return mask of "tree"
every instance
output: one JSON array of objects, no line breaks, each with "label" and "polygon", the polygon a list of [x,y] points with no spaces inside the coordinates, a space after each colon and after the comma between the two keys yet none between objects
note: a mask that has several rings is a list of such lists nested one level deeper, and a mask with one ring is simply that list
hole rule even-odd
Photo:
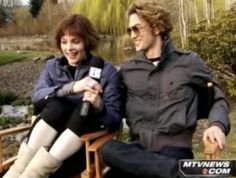
[{"label": "tree", "polygon": [[197,28],[199,24],[199,22],[198,13],[196,0],[193,0],[194,10],[194,15]]},{"label": "tree", "polygon": [[16,7],[20,6],[21,2],[18,0],[0,0],[0,26],[4,25],[5,24],[9,21],[13,21],[13,9]]},{"label": "tree", "polygon": [[90,19],[93,24],[93,25],[97,27],[99,32],[103,34],[109,34],[120,35],[125,33],[127,24],[126,11],[128,7],[128,6],[134,0],[83,0],[79,0],[74,4],[73,11],[74,12],[78,12],[86,16]]},{"label": "tree", "polygon": [[[58,23],[63,17],[67,16],[70,12],[71,7],[69,6],[71,5],[66,2],[60,3],[56,3],[51,0],[45,0],[45,1],[42,6],[40,13],[40,14],[37,18],[38,23],[34,25],[36,26],[38,31],[41,31],[41,33],[45,33],[52,32],[55,27],[55,24],[59,24]],[[43,26],[43,30],[42,28]]]},{"label": "tree", "polygon": [[30,8],[30,12],[33,18],[36,18],[38,16],[42,6],[44,2],[44,0],[29,0],[29,4],[31,7]]},{"label": "tree", "polygon": [[204,4],[203,2],[204,6],[204,14],[207,21],[207,24],[210,25],[211,21],[212,9],[211,9],[213,1],[212,3],[212,0],[204,0]]}]

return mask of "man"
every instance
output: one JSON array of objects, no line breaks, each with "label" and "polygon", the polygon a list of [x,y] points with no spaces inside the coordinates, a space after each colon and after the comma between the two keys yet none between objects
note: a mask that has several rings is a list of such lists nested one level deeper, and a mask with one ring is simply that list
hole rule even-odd
[{"label": "man", "polygon": [[135,143],[127,144],[112,140],[105,144],[102,149],[103,158],[112,168],[106,177],[128,177],[151,178],[164,177],[168,178],[181,177],[178,168],[178,159],[193,159],[192,146],[192,136],[197,124],[199,91],[196,89],[203,87],[209,82],[213,83],[213,103],[208,115],[209,123],[209,127],[204,133],[203,140],[209,139],[212,142],[217,142],[222,150],[225,145],[225,136],[229,131],[229,121],[228,117],[229,107],[223,94],[216,83],[212,78],[210,71],[196,53],[190,52],[186,52],[176,49],[169,38],[169,34],[172,29],[172,25],[170,21],[170,14],[163,9],[154,1],[138,1],[130,6],[128,11],[129,21],[129,27],[127,30],[134,43],[136,51],[139,52],[137,56],[131,60],[127,61],[121,68],[120,72],[126,100],[124,104],[127,122],[131,130],[131,136]]}]

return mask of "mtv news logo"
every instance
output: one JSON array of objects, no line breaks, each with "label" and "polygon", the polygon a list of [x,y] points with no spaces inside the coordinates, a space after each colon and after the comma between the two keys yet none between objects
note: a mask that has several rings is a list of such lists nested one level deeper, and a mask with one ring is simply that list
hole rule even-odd
[{"label": "mtv news logo", "polygon": [[179,163],[180,163],[179,166],[180,171],[184,176],[189,177],[193,176],[206,177],[217,177],[232,176],[236,176],[236,160],[180,160]]}]

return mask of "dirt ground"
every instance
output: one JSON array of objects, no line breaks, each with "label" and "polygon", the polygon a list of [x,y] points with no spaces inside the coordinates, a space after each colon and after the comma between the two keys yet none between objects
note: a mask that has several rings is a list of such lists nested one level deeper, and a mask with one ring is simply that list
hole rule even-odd
[{"label": "dirt ground", "polygon": [[[20,62],[16,62],[0,66],[0,92],[14,92],[17,96],[26,97],[30,97],[31,95],[34,83],[37,76],[42,67],[46,62],[42,60],[36,61],[32,59],[31,60],[27,60]],[[0,50],[18,50],[22,51],[27,50],[43,51],[51,49],[50,41],[50,37],[46,36],[39,36],[36,35],[32,36],[24,36],[0,37]]]},{"label": "dirt ground", "polygon": [[5,92],[12,92],[16,94],[17,96],[30,97],[33,89],[33,86],[38,75],[40,71],[45,63],[44,61],[25,60],[25,61],[20,62],[16,62],[0,66],[0,93]]},{"label": "dirt ground", "polygon": [[[0,66],[0,93],[5,92],[12,92],[21,97],[30,97],[33,89],[33,86],[37,77],[37,76],[45,63],[44,61],[43,61],[24,60],[26,61],[19,62],[15,62],[13,63]],[[3,150],[4,160],[12,156],[17,152],[19,144],[19,142],[13,140],[5,139],[7,140],[3,140]]]}]

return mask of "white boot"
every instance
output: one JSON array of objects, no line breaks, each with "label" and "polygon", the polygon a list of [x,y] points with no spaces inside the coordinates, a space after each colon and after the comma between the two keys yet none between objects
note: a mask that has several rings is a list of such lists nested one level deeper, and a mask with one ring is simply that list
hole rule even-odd
[{"label": "white boot", "polygon": [[20,147],[18,153],[16,161],[14,163],[6,173],[3,177],[4,178],[18,178],[22,173],[35,154],[35,151],[31,150],[25,142],[24,140]]},{"label": "white boot", "polygon": [[62,163],[50,155],[44,147],[41,147],[37,152],[31,161],[28,165],[23,173],[19,178],[44,178],[48,177],[51,173],[55,172],[60,166]]}]

